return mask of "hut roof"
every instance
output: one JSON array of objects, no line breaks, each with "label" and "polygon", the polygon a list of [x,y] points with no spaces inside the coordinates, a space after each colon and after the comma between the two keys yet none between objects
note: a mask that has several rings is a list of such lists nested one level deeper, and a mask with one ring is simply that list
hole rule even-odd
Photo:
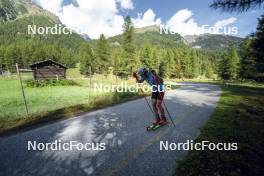
[{"label": "hut roof", "polygon": [[46,60],[38,62],[35,63],[30,65],[31,69],[36,68],[34,67],[38,67],[50,65],[56,65],[66,69],[67,67],[61,64],[50,59],[48,60]]}]

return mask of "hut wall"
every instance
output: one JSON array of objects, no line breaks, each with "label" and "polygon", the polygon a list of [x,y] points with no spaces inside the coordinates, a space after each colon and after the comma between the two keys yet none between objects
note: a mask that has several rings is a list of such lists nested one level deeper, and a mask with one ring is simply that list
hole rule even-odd
[{"label": "hut wall", "polygon": [[45,66],[37,68],[34,69],[34,78],[38,80],[49,79],[62,79],[66,78],[66,69],[55,65],[51,65],[49,66]]}]

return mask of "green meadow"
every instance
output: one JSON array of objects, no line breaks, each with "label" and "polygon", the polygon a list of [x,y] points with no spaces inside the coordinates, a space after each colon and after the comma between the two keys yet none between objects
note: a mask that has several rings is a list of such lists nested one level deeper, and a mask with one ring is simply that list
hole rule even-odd
[{"label": "green meadow", "polygon": [[16,76],[9,78],[0,78],[0,132],[28,124],[33,123],[47,119],[55,119],[68,117],[77,112],[82,112],[118,103],[135,98],[139,95],[137,93],[129,92],[120,93],[114,92],[105,92],[101,90],[96,90],[90,85],[90,81],[93,85],[96,83],[110,86],[116,84],[123,84],[121,83],[133,84],[133,80],[124,80],[111,76],[106,77],[103,75],[94,75],[91,80],[80,75],[78,73],[75,69],[68,69],[68,77],[76,83],[76,85],[33,87],[27,87],[25,81],[33,78],[28,74],[22,74],[22,77],[25,94],[29,112],[29,116],[27,116],[22,94],[20,84]]},{"label": "green meadow", "polygon": [[[71,106],[78,104],[83,104],[87,103],[96,96],[102,95],[106,94],[101,92],[96,92],[91,89],[87,87],[77,86],[55,86],[53,87],[47,87],[31,88],[25,87],[25,92],[26,98],[28,105],[30,115],[31,114],[35,114],[43,112],[56,110],[64,107]],[[19,83],[17,79],[0,79],[0,98],[1,100],[0,105],[1,109],[0,114],[0,118],[14,118],[26,116],[26,113]]]}]

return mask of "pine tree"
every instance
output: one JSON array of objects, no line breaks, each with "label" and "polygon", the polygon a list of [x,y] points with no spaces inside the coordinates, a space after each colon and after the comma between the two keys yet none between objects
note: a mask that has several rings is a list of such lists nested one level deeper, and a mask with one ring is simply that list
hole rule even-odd
[{"label": "pine tree", "polygon": [[61,60],[62,50],[60,49],[62,49],[56,42],[55,44],[49,45],[45,45],[43,46],[44,50],[45,51],[48,58],[50,59],[50,58],[54,60],[55,61],[65,63],[67,62],[63,60]]},{"label": "pine tree", "polygon": [[167,72],[168,77],[170,77],[175,78],[176,76],[176,66],[174,58],[174,54],[172,50],[170,49],[168,49],[167,52],[166,57],[167,61],[166,66],[167,64],[167,68],[168,72],[167,70],[168,74]]},{"label": "pine tree", "polygon": [[127,70],[128,71],[132,73],[136,68],[135,64],[133,63],[137,62],[135,60],[135,53],[134,36],[134,27],[132,23],[130,15],[125,18],[125,22],[123,26],[124,34],[123,33],[124,41],[123,47],[124,51],[124,59],[126,60]]},{"label": "pine tree", "polygon": [[67,49],[65,48],[62,48],[60,54],[60,63],[62,63],[68,67],[71,68],[75,67],[76,63],[75,64],[76,60],[77,59],[72,59],[76,57]]},{"label": "pine tree", "polygon": [[142,65],[143,66],[150,69],[153,69],[153,65],[152,52],[151,47],[148,45],[144,45],[141,50],[140,53],[140,61]]},{"label": "pine tree", "polygon": [[176,49],[174,49],[174,53],[175,67],[175,73],[177,78],[181,78],[182,76],[182,72],[183,72],[182,70],[180,56],[180,49],[178,48]]},{"label": "pine tree", "polygon": [[205,70],[205,77],[208,78],[212,78],[214,73],[213,72],[212,64],[211,63],[207,61],[205,65],[206,65]]},{"label": "pine tree", "polygon": [[233,12],[235,11],[240,12],[246,11],[252,8],[254,8],[259,7],[259,8],[263,7],[263,0],[214,0],[213,4],[210,5],[211,8],[216,9],[221,9],[222,11]]},{"label": "pine tree", "polygon": [[186,48],[185,48],[182,53],[181,60],[183,72],[183,76],[187,78],[190,78],[192,74],[192,67],[190,57],[190,51]]},{"label": "pine tree", "polygon": [[96,56],[98,67],[99,73],[103,73],[106,74],[110,65],[110,48],[106,40],[104,35],[102,34],[101,34],[97,44],[96,52]]},{"label": "pine tree", "polygon": [[238,66],[239,60],[238,55],[234,46],[230,46],[228,51],[224,56],[224,57],[221,62],[219,66],[219,70],[220,72],[219,74],[221,78],[225,80],[229,80],[236,79],[237,77],[238,70]]},{"label": "pine tree", "polygon": [[200,73],[199,72],[199,64],[197,54],[195,50],[192,50],[190,55],[191,65],[192,69],[191,67],[192,70],[190,76],[192,78],[196,78],[198,77]]},{"label": "pine tree", "polygon": [[239,73],[239,77],[243,79],[253,79],[256,74],[257,70],[256,69],[256,65],[255,58],[253,54],[252,48],[251,47],[252,41],[250,38],[246,38],[240,45],[239,54],[241,60],[240,62]]},{"label": "pine tree", "polygon": [[23,68],[23,62],[22,64],[21,56],[19,48],[14,45],[11,45],[6,48],[5,56],[3,57],[5,57],[5,61],[7,69],[11,72],[16,72],[15,64],[18,63],[20,67],[21,65]]},{"label": "pine tree", "polygon": [[53,59],[55,58],[50,58],[50,53],[46,51],[48,50],[42,46],[38,46],[33,52],[32,55],[32,62],[36,62],[46,60],[47,58],[49,59]]},{"label": "pine tree", "polygon": [[85,75],[89,75],[90,73],[89,74],[89,70],[91,66],[91,70],[93,73],[97,71],[95,68],[96,68],[94,64],[94,57],[93,52],[89,44],[83,44],[80,48],[79,54],[80,66],[80,73]]},{"label": "pine tree", "polygon": [[30,47],[30,45],[24,44],[26,45],[21,45],[19,46],[20,48],[22,60],[23,64],[25,68],[29,68],[30,63],[31,63],[33,51]]},{"label": "pine tree", "polygon": [[140,67],[141,66],[140,59],[140,54],[139,50],[136,50],[134,55],[134,59],[132,60],[134,60],[134,64],[131,68],[134,70]]},{"label": "pine tree", "polygon": [[257,29],[252,42],[252,46],[256,63],[256,67],[257,71],[256,79],[260,81],[264,81],[264,15],[262,15],[260,19],[259,17]]},{"label": "pine tree", "polygon": [[169,78],[170,76],[170,71],[171,73],[170,66],[171,58],[170,54],[167,49],[163,49],[162,52],[160,63],[158,68],[158,72],[161,77],[165,78]]},{"label": "pine tree", "polygon": [[229,51],[229,55],[231,62],[231,79],[237,79],[239,64],[239,59],[238,54],[236,48],[232,45],[231,44]]},{"label": "pine tree", "polygon": [[219,65],[219,76],[224,80],[231,80],[232,78],[232,74],[231,69],[232,63],[230,58],[228,54],[226,53],[221,61]]},{"label": "pine tree", "polygon": [[151,68],[155,70],[158,70],[159,62],[160,62],[159,59],[158,55],[158,51],[157,47],[153,47],[151,55],[152,60],[152,64]]},{"label": "pine tree", "polygon": [[164,60],[163,59],[160,63],[158,70],[158,72],[159,76],[163,78],[167,78],[168,76],[168,71]]},{"label": "pine tree", "polygon": [[110,60],[111,64],[114,68],[114,73],[118,72],[122,66],[122,61],[121,54],[119,54],[123,51],[118,48],[116,48],[112,50],[111,53],[111,57],[110,55],[111,59]]}]

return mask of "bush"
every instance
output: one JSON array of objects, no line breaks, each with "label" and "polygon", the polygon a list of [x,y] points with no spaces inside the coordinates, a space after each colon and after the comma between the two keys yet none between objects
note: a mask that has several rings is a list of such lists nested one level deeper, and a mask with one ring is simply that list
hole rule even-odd
[{"label": "bush", "polygon": [[77,83],[72,80],[63,79],[61,80],[52,79],[48,80],[27,80],[25,81],[26,87],[42,87],[59,86],[71,86],[78,85]]}]

